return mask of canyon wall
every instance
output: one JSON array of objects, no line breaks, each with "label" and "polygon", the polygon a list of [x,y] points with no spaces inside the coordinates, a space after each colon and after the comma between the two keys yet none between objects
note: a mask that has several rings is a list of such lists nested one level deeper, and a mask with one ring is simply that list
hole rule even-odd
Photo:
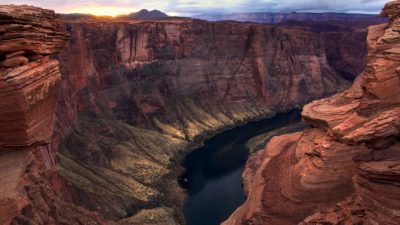
[{"label": "canyon wall", "polygon": [[191,148],[200,144],[203,139],[221,130],[251,120],[271,115],[275,112],[288,110],[310,101],[336,92],[346,87],[348,82],[344,81],[328,63],[323,39],[313,32],[262,25],[227,22],[212,23],[204,21],[188,19],[168,19],[152,21],[112,21],[102,20],[80,21],[65,21],[64,26],[71,36],[68,51],[60,56],[63,74],[61,93],[57,109],[56,130],[52,144],[62,143],[57,151],[58,171],[65,181],[77,204],[99,212],[107,218],[124,223],[152,224],[157,223],[171,223],[171,218],[179,219],[179,208],[183,201],[183,191],[178,188],[176,174],[180,158]]},{"label": "canyon wall", "polygon": [[327,59],[330,66],[336,70],[336,72],[346,79],[352,81],[363,71],[366,65],[367,53],[367,42],[366,44],[368,30],[366,29],[371,25],[376,25],[378,21],[370,20],[372,21],[345,23],[347,22],[321,22],[309,21],[305,22],[297,21],[285,21],[276,25],[278,26],[293,29],[303,30],[315,33],[316,36],[320,36],[324,43]]},{"label": "canyon wall", "polygon": [[200,15],[194,17],[214,21],[229,20],[240,21],[249,21],[259,23],[267,23],[282,27],[293,29],[303,30],[315,33],[316,36],[321,36],[323,40],[326,52],[327,59],[331,67],[335,69],[341,76],[348,80],[353,81],[362,72],[366,65],[367,49],[366,43],[368,26],[375,25],[387,22],[387,18],[384,18],[377,15],[353,14],[329,13],[239,13],[235,14],[215,15]]},{"label": "canyon wall", "polygon": [[[59,20],[53,11],[25,6],[2,6],[0,8],[0,63],[0,168],[0,180],[3,185],[0,189],[0,224],[181,224],[180,207],[185,196],[177,183],[180,160],[186,153],[217,132],[248,121],[271,116],[276,112],[285,111],[344,89],[350,84],[337,73],[344,64],[331,62],[325,36],[313,26],[306,27],[272,26],[247,23],[225,22],[210,22],[188,19],[168,19],[151,21],[87,19]],[[337,29],[337,33],[352,36],[356,30]],[[341,57],[337,60],[351,65],[351,57]],[[358,38],[346,38],[347,43],[357,42]]]},{"label": "canyon wall", "polygon": [[369,52],[367,67],[349,90],[329,98],[313,102],[304,107],[302,114],[304,121],[311,126],[302,132],[275,137],[268,143],[264,151],[252,156],[245,169],[244,178],[247,200],[223,225],[245,224],[399,224],[399,169],[400,99],[400,1],[396,0],[387,4],[383,10],[382,15],[390,19],[389,23],[370,27],[368,39]]},{"label": "canyon wall", "polygon": [[0,135],[0,224],[101,224],[93,221],[103,221],[99,217],[64,200],[64,196],[57,187],[61,184],[55,171],[55,161],[53,152],[49,148],[53,131],[53,123],[55,116],[55,109],[61,74],[59,68],[59,62],[51,57],[67,47],[68,35],[61,31],[60,23],[53,11],[24,6],[5,6],[1,5],[0,11]]}]

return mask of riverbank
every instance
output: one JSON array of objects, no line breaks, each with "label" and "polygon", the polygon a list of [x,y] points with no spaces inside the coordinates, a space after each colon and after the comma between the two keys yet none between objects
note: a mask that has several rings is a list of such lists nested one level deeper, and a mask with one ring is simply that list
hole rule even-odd
[{"label": "riverbank", "polygon": [[[185,168],[180,167],[175,170],[175,174],[182,175],[187,183],[185,196],[182,196],[178,193],[182,193],[179,188],[171,188],[170,184],[168,191],[179,195],[174,195],[176,201],[182,204],[182,198],[186,204],[181,206],[186,218],[186,224],[193,225],[202,224],[218,224],[226,219],[245,199],[243,193],[241,178],[243,167],[246,162],[249,155],[249,151],[246,145],[247,141],[256,136],[274,131],[277,135],[291,130],[281,128],[288,127],[292,124],[297,124],[300,120],[300,110],[293,110],[286,113],[281,113],[259,120],[248,122],[221,132],[205,141],[203,145],[187,154],[181,161]],[[229,182],[229,186],[224,184]]]}]

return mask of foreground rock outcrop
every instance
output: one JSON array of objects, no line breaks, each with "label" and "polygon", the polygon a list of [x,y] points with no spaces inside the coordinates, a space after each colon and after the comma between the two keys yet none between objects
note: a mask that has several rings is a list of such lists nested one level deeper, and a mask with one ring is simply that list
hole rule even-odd
[{"label": "foreground rock outcrop", "polygon": [[381,15],[389,17],[390,23],[370,27],[368,39],[369,52],[367,68],[349,90],[326,99],[316,101],[305,106],[301,115],[311,127],[302,132],[273,138],[263,151],[251,157],[244,174],[244,180],[248,198],[245,204],[239,208],[223,225],[243,224],[400,224],[398,213],[400,206],[398,197],[399,189],[398,181],[400,118],[400,78],[399,74],[400,62],[400,1],[393,1],[385,6]]},{"label": "foreground rock outcrop", "polygon": [[98,216],[65,200],[65,196],[60,191],[60,180],[55,172],[55,163],[54,154],[48,146],[51,141],[57,96],[61,75],[58,61],[50,57],[59,52],[67,46],[68,35],[61,31],[60,24],[54,12],[37,8],[22,6],[0,6],[0,104],[0,224],[99,224],[102,219]]}]

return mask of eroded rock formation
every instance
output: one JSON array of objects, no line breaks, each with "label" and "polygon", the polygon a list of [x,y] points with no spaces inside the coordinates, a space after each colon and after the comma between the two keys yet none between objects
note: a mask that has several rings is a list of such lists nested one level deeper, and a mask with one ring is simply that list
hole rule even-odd
[{"label": "eroded rock formation", "polygon": [[400,78],[399,74],[400,62],[400,1],[393,1],[385,6],[381,15],[389,17],[390,23],[370,27],[368,39],[369,52],[367,68],[349,90],[326,99],[316,101],[305,106],[302,113],[304,120],[311,126],[303,132],[273,138],[266,147],[264,151],[253,156],[247,165],[244,178],[248,198],[245,204],[239,208],[223,225],[243,224],[399,224],[399,176],[398,172],[399,158],[400,110]]},{"label": "eroded rock formation", "polygon": [[[54,12],[26,6],[0,6],[0,47],[0,181],[6,185],[0,187],[0,223],[27,224],[172,224],[181,222],[179,208],[183,201],[182,190],[177,187],[177,174],[180,157],[212,134],[247,121],[271,115],[275,112],[288,110],[347,87],[348,83],[339,76],[334,64],[330,62],[323,35],[312,30],[232,22],[210,22],[188,19],[171,19],[147,21],[87,19],[65,17],[61,24]],[[337,177],[334,181],[346,188],[347,183]],[[322,142],[329,138],[311,131]],[[350,187],[337,195],[341,196],[351,191]],[[336,159],[334,155],[327,154],[333,164]],[[352,168],[351,159],[342,163]],[[312,140],[304,139],[305,147]],[[64,47],[66,52],[58,54]],[[256,159],[255,165],[262,162]]]},{"label": "eroded rock formation", "polygon": [[63,200],[63,196],[59,191],[60,181],[55,172],[54,154],[48,146],[51,141],[57,96],[60,78],[59,62],[50,57],[66,47],[68,37],[65,33],[61,32],[60,25],[53,11],[24,6],[0,6],[0,158],[0,224],[98,224],[93,221],[102,221],[98,216]]},{"label": "eroded rock formation", "polygon": [[363,22],[358,22],[348,23],[336,21],[326,22],[317,22],[309,21],[305,22],[297,21],[285,21],[276,25],[278,26],[293,29],[304,30],[315,33],[315,36],[320,36],[324,43],[327,59],[330,66],[336,70],[341,75],[345,78],[352,81],[363,71],[366,65],[367,51],[367,46],[366,42],[368,30],[367,27],[373,25],[379,24],[379,21],[371,20]]},{"label": "eroded rock formation", "polygon": [[154,21],[66,21],[65,26],[72,36],[67,54],[61,57],[64,74],[62,91],[64,98],[60,99],[57,115],[57,131],[54,139],[62,140],[64,135],[72,131],[58,150],[59,173],[65,178],[76,203],[89,209],[98,211],[110,219],[120,220],[127,217],[135,221],[135,214],[144,208],[153,209],[140,211],[141,215],[150,217],[152,212],[169,213],[158,217],[158,221],[169,220],[172,211],[163,209],[174,208],[176,213],[182,201],[182,191],[177,187],[176,172],[177,159],[192,146],[198,145],[202,139],[216,132],[249,120],[264,117],[275,112],[287,110],[346,87],[346,83],[327,62],[323,39],[311,32],[260,25],[224,22],[216,23],[187,19],[169,19]]}]

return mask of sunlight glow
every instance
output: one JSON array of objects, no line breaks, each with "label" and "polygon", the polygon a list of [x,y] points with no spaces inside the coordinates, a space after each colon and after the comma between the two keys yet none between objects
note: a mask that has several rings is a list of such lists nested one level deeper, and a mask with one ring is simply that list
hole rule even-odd
[{"label": "sunlight glow", "polygon": [[114,16],[132,13],[133,12],[138,11],[138,9],[134,8],[125,7],[111,6],[99,6],[95,5],[97,6],[83,6],[67,9],[67,13],[75,13],[90,14],[98,16]]},{"label": "sunlight glow", "polygon": [[54,10],[59,13],[79,13],[114,16],[121,14],[128,14],[132,12],[136,12],[142,9],[146,9],[150,10],[157,9],[175,16],[188,16],[200,14],[251,12],[290,12],[294,11],[303,12],[349,12],[372,13],[380,12],[384,4],[390,0],[292,0],[198,0],[101,0],[0,0],[0,4],[24,4],[33,5]]}]

